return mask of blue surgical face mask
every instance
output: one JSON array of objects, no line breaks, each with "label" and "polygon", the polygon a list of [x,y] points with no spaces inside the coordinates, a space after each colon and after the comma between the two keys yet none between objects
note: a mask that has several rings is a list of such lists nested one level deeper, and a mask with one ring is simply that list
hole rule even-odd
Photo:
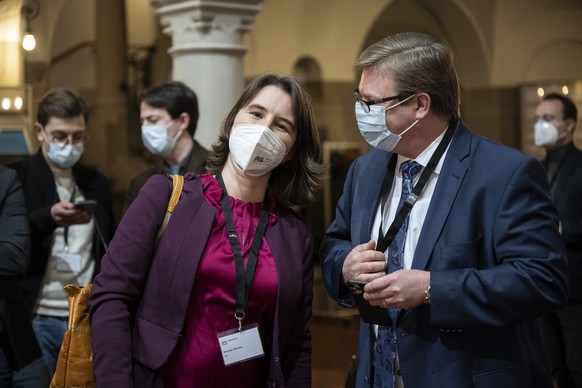
[{"label": "blue surgical face mask", "polygon": [[78,162],[84,151],[84,146],[82,143],[76,144],[69,144],[62,146],[58,144],[53,143],[49,143],[49,150],[47,156],[53,163],[62,168],[70,168]]},{"label": "blue surgical face mask", "polygon": [[145,147],[153,154],[158,156],[165,157],[171,152],[183,130],[180,130],[173,138],[169,138],[167,132],[168,127],[175,121],[173,120],[166,124],[156,125],[143,125],[141,128],[142,140]]},{"label": "blue surgical face mask", "polygon": [[84,151],[84,143],[65,144],[61,144],[49,142],[43,129],[42,131],[43,135],[45,139],[49,146],[47,156],[51,162],[58,166],[62,168],[69,168],[73,166],[78,162],[82,155]]},{"label": "blue surgical face mask", "polygon": [[416,124],[418,120],[413,123],[399,135],[390,131],[386,123],[386,111],[395,107],[403,103],[415,95],[412,95],[407,98],[389,107],[385,107],[374,105],[370,105],[370,112],[366,113],[361,106],[359,102],[355,102],[355,109],[356,119],[361,135],[368,143],[372,147],[388,152],[392,152],[404,134]]}]

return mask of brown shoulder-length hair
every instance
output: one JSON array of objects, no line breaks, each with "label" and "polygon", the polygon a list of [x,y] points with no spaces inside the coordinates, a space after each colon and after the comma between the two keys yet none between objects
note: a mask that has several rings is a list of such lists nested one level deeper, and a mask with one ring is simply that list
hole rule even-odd
[{"label": "brown shoulder-length hair", "polygon": [[268,73],[258,76],[245,88],[242,94],[223,122],[218,140],[212,147],[212,152],[208,160],[208,168],[211,174],[217,174],[223,169],[229,154],[229,139],[235,117],[241,109],[247,106],[256,95],[266,86],[276,86],[288,94],[291,98],[297,138],[294,146],[292,159],[283,163],[274,169],[271,174],[268,187],[269,195],[282,204],[288,206],[302,206],[310,204],[318,199],[322,188],[326,168],[321,164],[321,143],[314,117],[311,100],[306,90],[298,80],[290,76],[282,76]]}]

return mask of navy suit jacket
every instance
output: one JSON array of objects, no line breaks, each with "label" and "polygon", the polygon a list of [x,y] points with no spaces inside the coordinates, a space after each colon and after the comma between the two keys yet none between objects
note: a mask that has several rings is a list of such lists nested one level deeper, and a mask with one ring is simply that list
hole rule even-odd
[{"label": "navy suit jacket", "polygon": [[[457,388],[474,387],[552,387],[537,318],[556,309],[564,303],[567,295],[567,265],[563,244],[558,232],[556,212],[548,193],[547,177],[541,163],[523,153],[473,134],[459,120],[449,148],[420,234],[412,265],[413,269],[426,270],[431,272],[431,303],[401,312],[396,323],[399,358],[405,388],[453,387]],[[352,247],[370,240],[372,224],[378,207],[382,183],[391,154],[375,149],[356,160],[350,169],[334,220],[327,232],[321,247],[323,276],[329,294],[343,305],[353,304],[348,290],[341,280],[342,265]],[[362,321],[360,333],[357,366],[357,387],[367,387],[370,373],[370,330]]]},{"label": "navy suit jacket", "polygon": [[[154,254],[154,241],[162,221],[173,184],[168,176],[156,175],[149,179],[123,217],[107,253],[103,258],[101,272],[95,279],[90,300],[95,376],[98,387],[163,387],[163,368],[177,344],[183,329],[198,264],[203,254],[215,216],[215,208],[205,201],[200,179],[188,172],[180,199]],[[278,293],[271,349],[265,349],[266,364],[269,368],[264,385],[271,387],[309,387],[311,383],[311,343],[310,330],[313,278],[313,239],[305,224],[289,210],[278,206],[276,223],[265,234],[275,261],[278,283]]]}]

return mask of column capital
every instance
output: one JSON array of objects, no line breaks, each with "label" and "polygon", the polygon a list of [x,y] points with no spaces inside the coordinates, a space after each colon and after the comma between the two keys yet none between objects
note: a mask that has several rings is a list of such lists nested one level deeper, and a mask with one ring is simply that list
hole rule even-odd
[{"label": "column capital", "polygon": [[172,47],[169,52],[173,55],[181,55],[194,52],[229,52],[239,55],[245,54],[246,50],[242,42],[242,35],[250,30],[257,14],[261,9],[262,0],[233,0],[227,1],[205,0],[149,0],[160,18],[160,22],[163,27],[163,32],[172,37]]}]

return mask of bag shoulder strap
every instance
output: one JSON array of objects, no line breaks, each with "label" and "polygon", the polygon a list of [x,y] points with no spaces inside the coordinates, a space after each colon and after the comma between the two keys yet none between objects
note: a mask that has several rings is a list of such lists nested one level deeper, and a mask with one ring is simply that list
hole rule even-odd
[{"label": "bag shoulder strap", "polygon": [[177,174],[172,175],[173,183],[173,188],[167,208],[167,212],[171,214],[173,211],[181,195],[182,190],[184,182],[184,176]]},{"label": "bag shoulder strap", "polygon": [[[68,296],[69,316],[68,327],[69,331],[75,324],[79,320],[79,316],[87,312],[88,310],[88,299],[92,289],[92,284],[81,286],[70,284],[64,286]],[[172,213],[181,195],[184,182],[184,178],[182,175],[172,174],[173,184],[172,192],[167,207],[165,217],[157,235],[155,245],[156,245],[163,234],[166,228]],[[59,360],[62,358],[59,355]],[[61,364],[63,361],[59,361]]]},{"label": "bag shoulder strap", "polygon": [[172,192],[169,200],[163,222],[159,230],[156,238],[155,245],[157,244],[164,233],[175,207],[181,195],[182,190],[184,182],[184,176],[177,174],[172,174],[173,185]]}]

